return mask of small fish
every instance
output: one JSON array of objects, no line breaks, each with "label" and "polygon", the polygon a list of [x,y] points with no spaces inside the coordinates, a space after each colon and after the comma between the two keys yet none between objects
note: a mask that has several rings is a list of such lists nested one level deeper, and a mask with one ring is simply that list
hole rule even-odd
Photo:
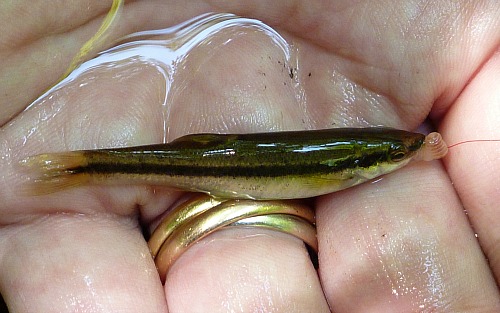
[{"label": "small fish", "polygon": [[344,128],[317,130],[243,134],[194,134],[181,137],[169,143],[163,144],[111,149],[85,150],[32,156],[20,161],[30,174],[30,194],[40,195],[52,193],[71,187],[96,184],[148,184],[163,185],[182,190],[201,192],[220,198],[263,200],[305,198],[322,195],[347,188],[401,168],[412,160],[430,160],[443,157],[447,152],[447,147],[438,132],[427,135],[386,128],[368,128]]}]

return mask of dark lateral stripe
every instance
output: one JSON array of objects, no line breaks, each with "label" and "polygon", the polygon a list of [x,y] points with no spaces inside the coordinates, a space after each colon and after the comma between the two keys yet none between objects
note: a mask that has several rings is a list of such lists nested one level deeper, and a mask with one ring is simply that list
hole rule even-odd
[{"label": "dark lateral stripe", "polygon": [[146,175],[150,174],[157,175],[180,176],[188,176],[201,177],[205,176],[228,177],[277,177],[295,174],[300,175],[328,172],[329,167],[320,165],[295,167],[275,166],[228,166],[218,167],[174,165],[165,166],[157,165],[145,164],[138,166],[123,165],[117,164],[112,166],[108,165],[93,164],[91,168],[88,168],[88,171],[99,174],[112,174],[116,173],[127,174],[141,174]]},{"label": "dark lateral stripe", "polygon": [[292,165],[252,166],[239,165],[229,166],[183,165],[167,165],[146,163],[124,164],[112,163],[114,164],[98,163],[93,163],[85,168],[75,169],[75,172],[86,172],[100,174],[113,174],[117,173],[126,174],[160,175],[179,176],[197,176],[201,177],[205,176],[228,177],[282,177],[292,175],[302,175],[325,174],[339,172],[349,169],[362,168],[367,168],[379,163],[381,156],[372,155],[361,158],[350,158],[336,161],[334,166],[318,163],[305,163]]}]

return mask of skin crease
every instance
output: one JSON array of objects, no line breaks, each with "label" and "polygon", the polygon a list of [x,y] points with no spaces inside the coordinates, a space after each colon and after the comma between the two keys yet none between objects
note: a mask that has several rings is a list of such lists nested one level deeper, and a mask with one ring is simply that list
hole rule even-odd
[{"label": "skin crease", "polygon": [[[171,269],[165,287],[161,286],[139,225],[151,223],[182,195],[178,192],[143,186],[77,189],[37,199],[20,197],[13,192],[19,177],[11,163],[23,156],[50,151],[89,148],[97,146],[145,144],[162,141],[157,94],[140,92],[162,82],[156,72],[146,69],[124,81],[126,91],[100,77],[100,90],[85,89],[71,95],[59,112],[57,101],[47,100],[43,108],[18,113],[59,78],[80,46],[96,31],[110,4],[95,0],[70,6],[64,1],[55,1],[49,9],[44,1],[0,3],[0,95],[0,200],[0,290],[13,312],[329,312],[499,312],[500,308],[498,285],[500,278],[500,234],[498,230],[500,191],[499,143],[479,143],[454,147],[444,160],[411,165],[378,181],[316,199],[320,267],[317,275],[301,242],[286,235],[250,229],[228,229],[212,235],[185,253]],[[496,1],[307,1],[220,1],[128,1],[113,38],[135,31],[170,26],[204,12],[227,11],[263,20],[297,44],[307,100],[307,125],[301,124],[299,108],[287,106],[277,98],[275,106],[258,106],[259,112],[252,116],[230,102],[193,93],[179,99],[187,109],[179,110],[170,124],[169,140],[190,132],[242,131],[382,125],[414,130],[429,117],[449,143],[470,139],[499,139],[500,89],[495,87],[500,78],[500,4]],[[210,61],[238,69],[215,68],[211,74],[215,82],[224,79],[229,71],[235,84],[205,84],[205,77],[193,77],[193,84],[206,89],[245,93],[246,105],[259,105],[257,89],[241,90],[247,75],[237,70],[252,65],[217,57]],[[206,115],[204,120],[196,120],[196,111],[217,112],[231,111],[231,115]],[[243,41],[236,50],[260,54],[250,40],[248,48]],[[33,127],[36,133],[24,146],[21,139]],[[284,122],[278,112],[289,112],[290,119]]]}]

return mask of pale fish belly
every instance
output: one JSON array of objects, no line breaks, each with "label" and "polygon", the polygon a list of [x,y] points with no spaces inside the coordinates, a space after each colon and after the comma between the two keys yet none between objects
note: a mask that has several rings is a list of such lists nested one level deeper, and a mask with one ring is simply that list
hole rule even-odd
[{"label": "pale fish belly", "polygon": [[308,198],[333,192],[344,189],[363,182],[370,178],[365,175],[361,176],[350,173],[342,173],[302,176],[270,177],[261,177],[227,176],[222,177],[210,176],[181,176],[129,174],[118,174],[108,175],[93,175],[92,180],[100,185],[130,185],[143,183],[156,184],[182,190],[205,193],[217,198],[238,199],[270,200],[279,199],[293,199]]}]

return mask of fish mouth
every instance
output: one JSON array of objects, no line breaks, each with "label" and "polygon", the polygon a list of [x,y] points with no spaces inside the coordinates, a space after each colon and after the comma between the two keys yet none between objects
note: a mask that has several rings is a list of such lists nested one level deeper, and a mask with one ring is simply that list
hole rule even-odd
[{"label": "fish mouth", "polygon": [[412,154],[416,152],[421,149],[425,141],[425,135],[421,134],[415,134],[415,136],[410,136],[404,140],[404,144],[407,148],[408,152]]}]

